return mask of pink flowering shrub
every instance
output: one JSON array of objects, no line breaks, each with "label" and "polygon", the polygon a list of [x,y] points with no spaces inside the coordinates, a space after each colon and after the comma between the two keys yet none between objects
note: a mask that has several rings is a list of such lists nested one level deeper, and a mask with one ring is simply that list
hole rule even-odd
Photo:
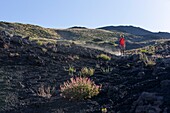
[{"label": "pink flowering shrub", "polygon": [[101,88],[102,87],[95,84],[95,83],[88,78],[82,77],[78,77],[74,78],[71,78],[70,81],[63,82],[65,83],[62,85],[60,85],[61,96],[65,98],[71,99],[80,100],[93,97],[94,96],[98,95]]}]

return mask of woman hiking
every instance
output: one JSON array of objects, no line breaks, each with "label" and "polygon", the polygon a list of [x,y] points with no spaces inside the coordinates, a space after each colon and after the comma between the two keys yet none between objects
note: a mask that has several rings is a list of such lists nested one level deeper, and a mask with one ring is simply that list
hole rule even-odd
[{"label": "woman hiking", "polygon": [[125,46],[125,40],[124,35],[121,35],[119,41],[120,51],[122,56],[125,55],[125,48],[126,44]]}]

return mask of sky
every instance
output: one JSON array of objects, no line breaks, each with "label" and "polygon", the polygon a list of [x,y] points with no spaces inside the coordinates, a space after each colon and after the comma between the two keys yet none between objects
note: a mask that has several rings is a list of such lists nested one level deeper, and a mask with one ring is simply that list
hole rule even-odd
[{"label": "sky", "polygon": [[170,0],[1,0],[0,13],[0,21],[13,22],[17,22],[22,23],[39,25],[44,27],[53,28],[68,28],[74,26],[81,26],[90,28],[94,28],[113,25],[113,26],[124,25],[132,25],[137,27],[141,27],[148,30],[155,32],[163,31],[164,32],[170,32]]}]

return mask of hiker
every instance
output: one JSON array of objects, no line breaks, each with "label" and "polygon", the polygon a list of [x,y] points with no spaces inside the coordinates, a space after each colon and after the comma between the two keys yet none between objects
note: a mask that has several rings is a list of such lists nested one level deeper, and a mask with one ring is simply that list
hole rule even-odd
[{"label": "hiker", "polygon": [[119,41],[120,51],[122,56],[125,55],[125,48],[126,44],[125,46],[125,40],[124,35],[121,35]]}]

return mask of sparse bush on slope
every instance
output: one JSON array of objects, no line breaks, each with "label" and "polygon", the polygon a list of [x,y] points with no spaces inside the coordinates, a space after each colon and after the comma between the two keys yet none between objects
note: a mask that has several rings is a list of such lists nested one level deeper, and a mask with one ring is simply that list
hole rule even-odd
[{"label": "sparse bush on slope", "polygon": [[97,58],[102,59],[108,61],[106,60],[111,60],[111,57],[105,54],[101,54],[97,56]]},{"label": "sparse bush on slope", "polygon": [[41,85],[38,89],[37,94],[38,96],[46,98],[51,98],[52,94],[53,92],[54,94],[55,88],[55,87],[48,86],[46,87],[43,85]]},{"label": "sparse bush on slope", "polygon": [[91,68],[83,67],[80,72],[80,75],[83,76],[87,77],[90,76],[94,75],[94,73],[95,69]]},{"label": "sparse bush on slope", "polygon": [[101,86],[96,85],[93,81],[88,78],[84,77],[77,77],[75,78],[71,78],[70,81],[67,81],[62,84],[64,85],[60,85],[61,96],[65,98],[76,100],[80,100],[90,98],[99,94],[101,87]]},{"label": "sparse bush on slope", "polygon": [[144,54],[140,54],[140,59],[144,62],[145,66],[152,66],[156,64],[156,63],[153,59],[149,58],[146,54],[142,53]]}]

